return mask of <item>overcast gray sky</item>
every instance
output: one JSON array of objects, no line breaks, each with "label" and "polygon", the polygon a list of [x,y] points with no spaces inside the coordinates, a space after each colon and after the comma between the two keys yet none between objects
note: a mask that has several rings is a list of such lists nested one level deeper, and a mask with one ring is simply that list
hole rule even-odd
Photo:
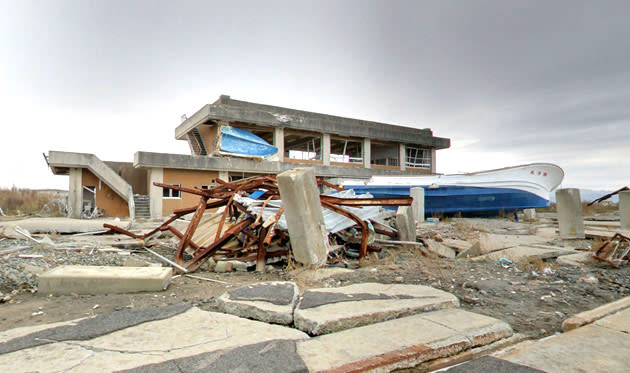
[{"label": "overcast gray sky", "polygon": [[0,103],[2,126],[0,146],[0,186],[67,188],[67,177],[54,176],[47,168],[41,153],[57,150],[93,153],[105,160],[132,161],[136,150],[177,153],[189,153],[187,143],[173,139],[181,114],[191,114],[223,93],[233,98],[312,111],[432,129],[436,136],[452,138],[452,149],[438,151],[437,171],[445,173],[480,170],[538,161],[554,162],[567,172],[563,185],[612,190],[630,183],[630,163],[627,155],[630,142],[630,1],[326,1],[301,2],[289,1],[0,1]]}]

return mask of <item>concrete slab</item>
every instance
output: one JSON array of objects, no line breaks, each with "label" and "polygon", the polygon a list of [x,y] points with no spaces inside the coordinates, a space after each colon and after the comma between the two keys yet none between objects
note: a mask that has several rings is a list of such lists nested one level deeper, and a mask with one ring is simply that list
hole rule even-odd
[{"label": "concrete slab", "polygon": [[472,348],[476,341],[489,343],[510,336],[512,331],[509,325],[496,319],[457,309],[449,309],[414,315],[329,334],[298,342],[298,352],[311,372],[330,370],[341,372],[373,370],[384,371],[412,367],[427,361],[450,356]]},{"label": "concrete slab", "polygon": [[226,292],[217,299],[217,306],[223,312],[250,319],[279,324],[288,325],[293,322],[293,314],[294,308],[299,296],[299,289],[295,283],[291,282],[272,281],[270,282],[262,282],[245,286]]},{"label": "concrete slab", "polygon": [[311,269],[307,268],[296,271],[290,273],[292,277],[296,280],[303,281],[314,282],[329,278],[337,275],[351,273],[355,270],[345,268],[335,267],[325,267],[327,268]]},{"label": "concrete slab", "polygon": [[441,257],[446,258],[455,258],[457,253],[454,249],[443,244],[437,241],[430,239],[423,239],[423,241],[427,250]]},{"label": "concrete slab", "polygon": [[495,251],[480,257],[474,258],[474,260],[484,260],[482,259],[497,260],[500,258],[506,258],[514,262],[528,261],[534,259],[544,259],[555,258],[559,256],[572,254],[576,251],[566,249],[548,246],[549,247],[536,246],[538,247],[522,245],[502,250]]},{"label": "concrete slab", "polygon": [[159,267],[121,267],[99,266],[70,266],[57,267],[39,276],[38,292],[44,294],[96,294],[119,293],[150,291],[160,291],[167,287],[172,275],[172,269]]},{"label": "concrete slab", "polygon": [[595,322],[594,324],[600,326],[628,334],[630,334],[630,309],[625,309],[611,315],[605,317]]},{"label": "concrete slab", "polygon": [[565,331],[571,330],[587,324],[592,323],[598,320],[623,310],[630,309],[630,297],[626,297],[616,301],[608,303],[593,309],[579,313],[565,320],[562,325],[562,329]]},{"label": "concrete slab", "polygon": [[[213,353],[214,361],[238,348],[265,342],[298,340],[308,338],[306,334],[290,328],[249,320],[226,314],[203,311],[197,308],[192,308],[185,312],[163,320],[147,322],[88,340],[70,340],[27,348],[0,355],[0,367],[12,367],[11,372],[58,371],[71,370],[75,372],[116,371],[137,368],[152,364],[158,364],[183,358],[192,359],[196,356]],[[273,346],[265,346],[257,350],[260,355],[274,348]]]},{"label": "concrete slab", "polygon": [[533,235],[509,235],[495,234],[484,232],[480,233],[479,243],[480,255],[507,248],[523,245],[548,242],[548,239],[544,237]]},{"label": "concrete slab", "polygon": [[458,299],[449,293],[426,286],[416,285],[365,283],[336,288],[313,289],[305,291],[294,313],[294,323],[297,328],[313,335],[319,335],[391,319],[439,309],[458,307],[459,303]]},{"label": "concrete slab", "polygon": [[596,260],[591,252],[578,252],[578,253],[566,255],[561,256],[556,259],[556,263],[560,265],[569,266],[574,266],[579,267],[598,264]]},{"label": "concrete slab", "polygon": [[630,361],[628,354],[630,347],[630,338],[628,334],[595,325],[589,325],[558,335],[553,336],[539,341],[524,345],[506,353],[498,353],[493,356],[510,362],[549,372],[627,372]]},{"label": "concrete slab", "polygon": [[500,373],[535,373],[539,372],[542,373],[543,371],[518,364],[513,363],[490,356],[486,356],[464,363],[446,370],[446,372],[453,373],[487,372]]}]

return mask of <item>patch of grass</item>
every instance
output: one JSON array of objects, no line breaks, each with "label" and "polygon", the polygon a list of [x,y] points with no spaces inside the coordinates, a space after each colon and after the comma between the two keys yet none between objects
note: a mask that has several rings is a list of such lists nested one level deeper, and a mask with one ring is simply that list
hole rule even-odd
[{"label": "patch of grass", "polygon": [[47,215],[58,216],[62,215],[64,211],[60,211],[59,204],[53,203],[60,197],[53,193],[48,193],[27,189],[13,187],[9,189],[4,188],[0,189],[0,206],[6,215],[30,215],[39,214],[44,208]]}]

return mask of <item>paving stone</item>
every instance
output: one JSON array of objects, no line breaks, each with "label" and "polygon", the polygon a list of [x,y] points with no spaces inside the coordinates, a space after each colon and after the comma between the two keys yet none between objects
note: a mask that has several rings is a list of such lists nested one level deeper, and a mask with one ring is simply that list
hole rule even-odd
[{"label": "paving stone", "polygon": [[171,279],[172,269],[159,267],[123,267],[101,266],[83,266],[64,265],[55,268],[39,276],[38,289],[39,293],[60,295],[65,294],[100,294],[151,291],[161,291],[167,286]]},{"label": "paving stone", "polygon": [[565,255],[561,256],[556,259],[556,263],[560,265],[573,266],[580,267],[588,265],[593,265],[597,264],[597,260],[593,258],[593,254],[590,252],[580,252],[573,254]]},{"label": "paving stone", "polygon": [[507,361],[488,356],[485,356],[478,359],[473,360],[451,368],[446,370],[446,372],[453,373],[489,372],[498,373],[532,373],[543,372],[543,371]]},{"label": "paving stone", "polygon": [[565,331],[571,330],[586,324],[592,323],[607,316],[626,309],[630,309],[630,297],[626,297],[616,301],[608,303],[593,309],[579,313],[564,321],[561,328]]},{"label": "paving stone", "polygon": [[495,251],[504,249],[521,245],[527,245],[535,243],[543,243],[550,240],[547,238],[534,235],[505,235],[482,232],[481,231],[479,241],[474,244],[471,248],[461,254],[471,257],[488,254]]},{"label": "paving stone", "polygon": [[418,285],[363,283],[337,288],[331,288],[313,289],[305,291],[294,313],[294,323],[297,328],[313,335],[320,335],[354,327],[438,309],[457,307],[459,303],[456,297],[449,293],[426,286]]},{"label": "paving stone", "polygon": [[217,299],[217,305],[221,311],[241,317],[274,323],[288,325],[293,322],[293,312],[299,296],[299,289],[295,283],[289,282],[271,281],[273,282],[262,282],[245,286],[229,291],[225,293]]},{"label": "paving stone", "polygon": [[588,325],[568,332],[550,337],[531,343],[523,345],[506,353],[495,354],[495,357],[508,361],[548,372],[627,372],[630,361],[628,354],[630,350],[630,335],[596,325]]},{"label": "paving stone", "polygon": [[625,333],[630,334],[630,309],[626,309],[605,317],[595,322],[594,324],[600,326],[604,327],[621,332]]},{"label": "paving stone", "polygon": [[[207,312],[194,307],[185,312],[163,320],[147,322],[87,340],[70,340],[27,348],[0,355],[0,367],[11,367],[10,372],[60,371],[93,372],[126,370],[209,353],[219,352],[218,358],[238,347],[279,340],[297,340],[308,338],[306,334],[294,329],[241,318],[223,313]],[[258,349],[258,353],[264,354],[267,350],[274,350],[272,347]]]},{"label": "paving stone", "polygon": [[526,245],[528,246],[522,245],[502,250],[496,251],[474,259],[475,260],[483,260],[487,259],[492,260],[497,260],[501,258],[506,258],[514,262],[528,261],[534,259],[545,259],[554,258],[559,256],[572,254],[576,251],[566,249],[548,246],[547,247]]},{"label": "paving stone", "polygon": [[373,370],[384,371],[412,367],[427,361],[454,355],[474,347],[476,343],[489,343],[511,336],[512,330],[506,323],[493,318],[457,309],[448,309],[414,315],[346,330],[309,339],[298,342],[298,352],[310,370],[314,372],[334,369],[337,372]]},{"label": "paving stone", "polygon": [[329,278],[336,275],[343,274],[351,273],[355,270],[345,268],[335,267],[324,267],[326,268],[310,269],[305,269],[298,272],[291,273],[292,277],[299,280],[313,282]]}]

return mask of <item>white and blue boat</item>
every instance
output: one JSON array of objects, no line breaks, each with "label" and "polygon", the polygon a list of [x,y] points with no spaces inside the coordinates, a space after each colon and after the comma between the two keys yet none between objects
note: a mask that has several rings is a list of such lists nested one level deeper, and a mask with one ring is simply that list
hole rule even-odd
[{"label": "white and blue boat", "polygon": [[411,187],[421,187],[425,189],[425,211],[426,215],[437,214],[492,215],[500,211],[511,212],[527,208],[543,208],[549,206],[550,193],[559,186],[564,177],[564,171],[559,166],[548,163],[534,163],[512,167],[464,174],[415,176],[374,176],[368,181],[348,181],[343,184],[346,189],[354,189],[356,193],[370,193],[376,197],[390,197],[409,196]]}]

